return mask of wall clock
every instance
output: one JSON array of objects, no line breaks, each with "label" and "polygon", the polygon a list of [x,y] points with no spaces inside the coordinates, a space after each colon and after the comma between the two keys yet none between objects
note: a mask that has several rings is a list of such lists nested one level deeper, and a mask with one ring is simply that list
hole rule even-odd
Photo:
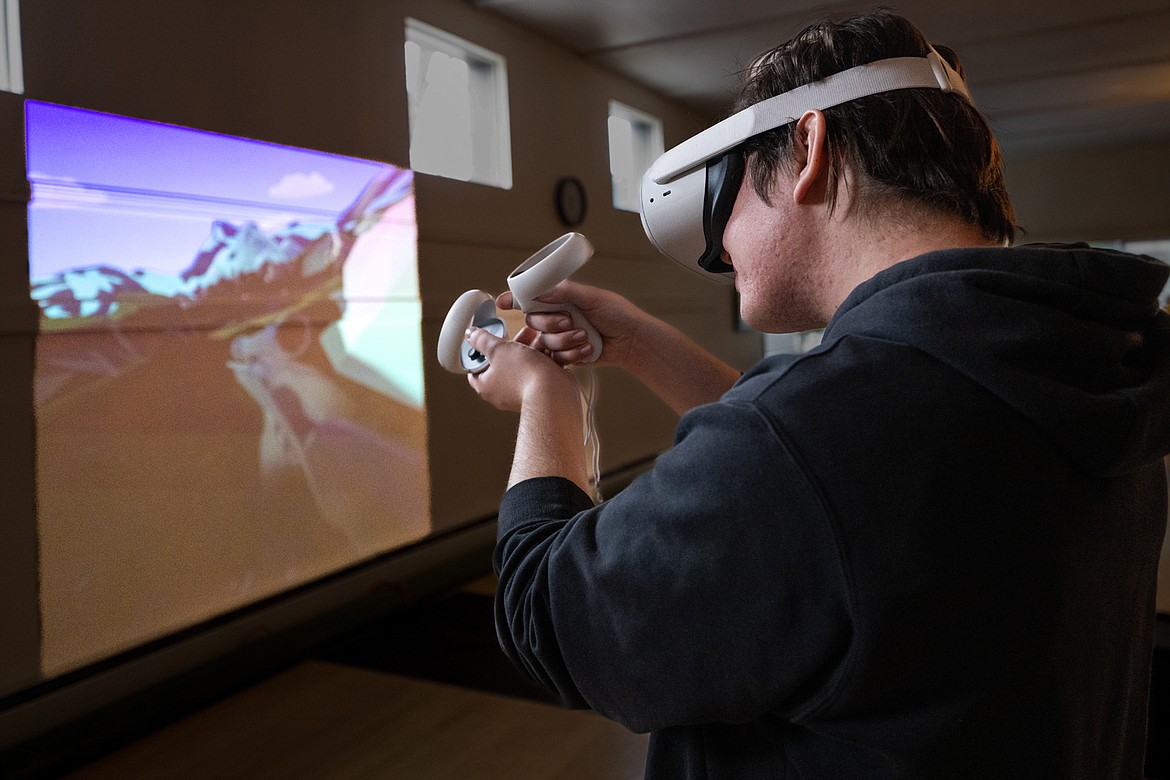
[{"label": "wall clock", "polygon": [[557,181],[555,193],[555,203],[558,215],[563,223],[570,227],[575,227],[582,223],[587,211],[587,200],[584,186],[580,180],[575,177],[567,176]]}]

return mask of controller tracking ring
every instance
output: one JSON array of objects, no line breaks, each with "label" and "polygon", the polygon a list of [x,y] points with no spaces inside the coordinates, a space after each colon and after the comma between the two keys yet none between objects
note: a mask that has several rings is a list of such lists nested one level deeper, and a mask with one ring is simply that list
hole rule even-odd
[{"label": "controller tracking ring", "polygon": [[477,373],[487,368],[488,360],[483,354],[475,350],[467,341],[465,335],[469,327],[480,327],[501,338],[506,336],[506,325],[498,316],[494,300],[489,294],[481,290],[469,290],[461,295],[452,306],[445,319],[440,334],[437,351],[439,363],[447,370],[453,373]]}]

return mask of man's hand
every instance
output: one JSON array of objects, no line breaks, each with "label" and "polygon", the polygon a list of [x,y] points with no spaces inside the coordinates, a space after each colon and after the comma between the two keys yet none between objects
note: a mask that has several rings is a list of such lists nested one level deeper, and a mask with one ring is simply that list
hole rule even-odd
[{"label": "man's hand", "polygon": [[[568,281],[563,281],[537,300],[550,304],[573,303],[598,331],[602,338],[604,348],[596,364],[622,367],[642,382],[680,414],[700,404],[715,401],[739,379],[739,371],[705,351],[677,329],[643,311],[617,293]],[[570,317],[562,312],[528,312],[525,320],[528,328],[537,332],[535,336],[524,335],[524,341],[562,366],[580,363],[591,351],[585,332],[573,327]],[[507,292],[497,297],[497,308],[507,309],[513,306],[513,295]]]},{"label": "man's hand", "polygon": [[468,343],[487,358],[490,365],[483,372],[467,374],[470,385],[482,398],[499,409],[520,412],[526,402],[539,393],[570,397],[576,402],[579,392],[576,378],[547,355],[532,347],[540,334],[527,326],[511,341],[495,337],[483,329],[473,328],[468,331]]},{"label": "man's hand", "polygon": [[[623,297],[613,292],[568,281],[563,281],[537,299],[543,303],[555,304],[566,303],[575,305],[602,337],[603,349],[597,363],[623,366],[630,360],[630,340],[637,338],[640,318],[645,318],[644,314]],[[531,345],[562,365],[583,363],[592,353],[585,331],[575,328],[570,317],[564,312],[527,312],[525,322],[538,333]],[[497,308],[510,310],[513,306],[512,292],[506,292],[497,297]]]},{"label": "man's hand", "polygon": [[479,395],[497,408],[520,412],[520,417],[509,487],[530,478],[559,475],[572,481],[584,490],[589,490],[584,444],[584,425],[578,382],[573,374],[531,346],[538,333],[527,327],[512,341],[501,339],[481,329],[473,328],[468,333],[469,344],[487,357],[490,365],[482,372],[468,375],[468,381]]}]

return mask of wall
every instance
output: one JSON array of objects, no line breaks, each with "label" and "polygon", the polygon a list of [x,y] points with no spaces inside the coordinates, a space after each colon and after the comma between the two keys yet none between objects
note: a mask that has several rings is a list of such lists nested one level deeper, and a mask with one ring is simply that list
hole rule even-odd
[{"label": "wall", "polygon": [[25,209],[29,190],[23,174],[23,106],[20,97],[0,92],[0,257],[0,365],[4,366],[0,374],[0,426],[6,433],[0,440],[0,459],[6,465],[0,472],[0,492],[4,497],[4,520],[0,524],[0,695],[39,680],[39,613],[35,473],[35,430],[33,392],[34,348],[38,311],[28,294],[27,235]]},{"label": "wall", "polygon": [[[152,0],[38,0],[21,8],[27,98],[407,166],[408,134],[403,65],[403,18],[413,16],[504,55],[508,63],[514,185],[507,190],[419,175],[415,183],[431,491],[431,525],[439,537],[494,515],[505,483],[516,419],[480,403],[461,377],[445,374],[431,356],[447,306],[466,288],[503,291],[505,275],[532,251],[564,232],[553,205],[554,184],[562,175],[576,175],[586,184],[590,211],[580,229],[595,243],[596,256],[577,278],[617,289],[745,368],[758,355],[759,338],[732,329],[730,289],[715,287],[660,257],[644,239],[638,215],[610,207],[606,118],[610,98],[663,118],[668,146],[699,130],[703,120],[640,88],[590,65],[531,34],[454,0],[288,0],[156,2]],[[28,297],[22,97],[0,94],[0,245],[9,259],[0,272],[0,357],[4,362],[5,523],[0,524],[0,699],[37,685],[47,674],[41,659],[42,624],[38,608],[38,547],[35,422],[32,392],[37,312]],[[597,413],[605,472],[645,460],[670,444],[675,418],[661,403],[619,373],[601,367]],[[95,506],[85,530],[96,535],[110,518]],[[192,529],[176,530],[175,544],[190,543]]]},{"label": "wall", "polygon": [[1025,230],[1024,241],[1063,241],[1160,240],[1170,238],[1170,141],[1116,147],[1106,147],[1006,157],[1006,176],[1020,224]]}]

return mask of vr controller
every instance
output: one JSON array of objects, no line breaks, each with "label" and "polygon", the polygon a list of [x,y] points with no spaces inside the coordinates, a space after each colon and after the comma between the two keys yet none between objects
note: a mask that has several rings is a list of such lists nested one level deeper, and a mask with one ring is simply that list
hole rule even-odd
[{"label": "vr controller", "polygon": [[[524,312],[563,311],[571,316],[574,327],[584,330],[593,349],[586,362],[595,361],[603,349],[600,335],[576,307],[570,304],[551,304],[535,300],[575,272],[589,260],[593,252],[591,243],[580,233],[570,232],[551,242],[530,257],[508,275],[507,284],[513,295],[514,308]],[[500,338],[507,337],[507,326],[500,317],[492,296],[481,290],[468,290],[455,301],[444,320],[438,343],[438,360],[445,369],[453,373],[478,373],[489,366],[486,356],[474,349],[464,336],[469,327],[481,328]]]}]

